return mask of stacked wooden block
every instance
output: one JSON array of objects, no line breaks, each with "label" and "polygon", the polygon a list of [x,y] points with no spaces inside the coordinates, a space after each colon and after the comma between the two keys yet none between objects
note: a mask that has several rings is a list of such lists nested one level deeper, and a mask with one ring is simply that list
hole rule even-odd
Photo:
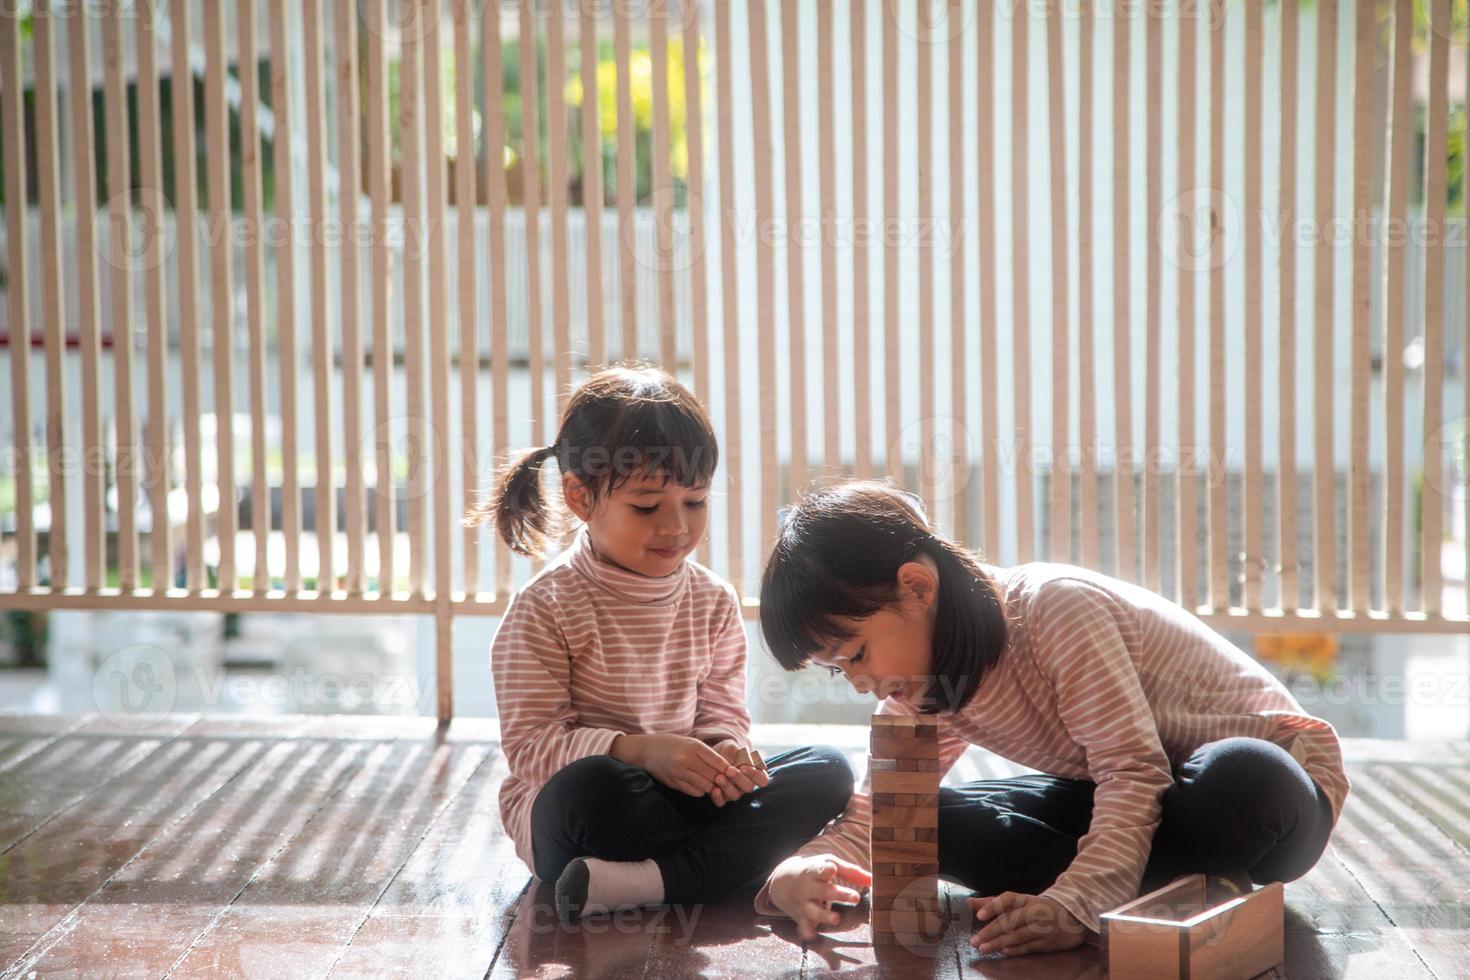
[{"label": "stacked wooden block", "polygon": [[870,929],[874,946],[916,946],[937,944],[943,931],[938,894],[938,809],[939,775],[937,722],[929,717],[875,714],[872,719],[869,767],[872,796],[870,863],[873,875]]}]

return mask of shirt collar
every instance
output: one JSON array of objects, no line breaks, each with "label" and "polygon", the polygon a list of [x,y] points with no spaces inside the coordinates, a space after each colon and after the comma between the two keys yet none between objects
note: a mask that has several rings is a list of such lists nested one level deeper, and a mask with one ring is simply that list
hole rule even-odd
[{"label": "shirt collar", "polygon": [[625,601],[650,605],[670,604],[682,596],[690,581],[690,569],[688,560],[681,561],[677,570],[667,576],[659,577],[646,576],[622,567],[598,555],[584,524],[577,532],[569,551],[569,564],[589,581]]}]

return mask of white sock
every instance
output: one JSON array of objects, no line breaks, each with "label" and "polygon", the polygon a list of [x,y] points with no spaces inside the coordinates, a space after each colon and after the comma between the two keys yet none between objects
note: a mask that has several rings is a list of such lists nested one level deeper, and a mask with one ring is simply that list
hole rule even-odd
[{"label": "white sock", "polygon": [[664,885],[660,869],[655,861],[651,859],[635,862],[615,862],[589,857],[584,859],[589,872],[589,878],[584,913],[594,913],[610,911],[620,907],[658,905],[664,903]]}]

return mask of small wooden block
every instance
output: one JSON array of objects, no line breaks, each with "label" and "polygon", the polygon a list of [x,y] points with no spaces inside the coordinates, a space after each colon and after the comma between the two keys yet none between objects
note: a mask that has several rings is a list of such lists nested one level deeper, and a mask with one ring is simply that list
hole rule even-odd
[{"label": "small wooden block", "polygon": [[922,796],[913,794],[874,793],[870,796],[873,810],[886,807],[912,807],[918,805],[937,805],[937,793],[932,804],[924,804]]},{"label": "small wooden block", "polygon": [[872,863],[938,863],[938,849],[937,842],[923,842],[877,841],[872,844]]},{"label": "small wooden block", "polygon": [[938,842],[937,827],[907,827],[873,826],[870,830],[870,840],[883,842],[892,841],[921,841]]},{"label": "small wooden block", "polygon": [[875,809],[872,814],[871,827],[918,828],[938,828],[938,811],[936,807],[914,807],[887,807]]},{"label": "small wooden block", "polygon": [[937,795],[939,780],[937,772],[906,772],[878,770],[871,772],[871,784],[873,792],[880,793]]},{"label": "small wooden block", "polygon": [[874,863],[872,867],[873,876],[912,877],[918,877],[938,874],[938,862],[934,863],[920,864],[908,863],[904,864],[884,863]]},{"label": "small wooden block", "polygon": [[870,909],[890,910],[922,907],[933,909],[937,913],[939,909],[939,904],[937,895],[938,885],[937,879],[922,879],[934,882],[931,890],[934,897],[930,900],[915,900],[913,894],[905,893],[894,895],[869,895],[869,901]]},{"label": "small wooden block", "polygon": [[924,876],[917,878],[894,879],[891,885],[870,892],[869,899],[872,908],[897,908],[925,906],[937,901],[937,896],[939,884],[937,876]]},{"label": "small wooden block", "polygon": [[876,732],[871,736],[869,753],[872,758],[937,758],[937,741],[915,737],[900,737],[885,735]]},{"label": "small wooden block", "polygon": [[892,947],[899,947],[910,950],[917,948],[934,946],[938,944],[942,937],[934,936],[924,936],[908,933],[874,932],[872,940],[872,946],[885,948]]},{"label": "small wooden block", "polygon": [[939,763],[937,759],[899,758],[890,759],[870,757],[869,764],[870,771],[886,771],[917,772],[938,773]]},{"label": "small wooden block", "polygon": [[942,918],[936,908],[907,908],[909,909],[872,910],[870,914],[870,927],[876,930],[888,932],[903,932],[923,934],[930,934],[939,930],[942,926]]}]

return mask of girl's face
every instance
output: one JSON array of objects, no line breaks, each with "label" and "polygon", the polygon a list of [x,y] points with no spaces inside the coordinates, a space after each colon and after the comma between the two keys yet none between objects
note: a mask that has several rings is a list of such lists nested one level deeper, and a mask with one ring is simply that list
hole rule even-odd
[{"label": "girl's face", "polygon": [[923,555],[901,566],[898,575],[899,598],[881,610],[863,619],[850,620],[843,624],[853,635],[812,656],[813,662],[836,672],[841,671],[855,688],[862,693],[909,703],[922,696],[931,679],[935,601],[938,585],[937,570],[932,559]]},{"label": "girl's face", "polygon": [[677,571],[681,563],[694,549],[706,531],[708,486],[685,487],[659,474],[634,476],[591,506],[584,485],[572,474],[563,478],[563,495],[570,509],[586,524],[593,547],[601,557],[634,572],[651,577],[665,577]]}]

